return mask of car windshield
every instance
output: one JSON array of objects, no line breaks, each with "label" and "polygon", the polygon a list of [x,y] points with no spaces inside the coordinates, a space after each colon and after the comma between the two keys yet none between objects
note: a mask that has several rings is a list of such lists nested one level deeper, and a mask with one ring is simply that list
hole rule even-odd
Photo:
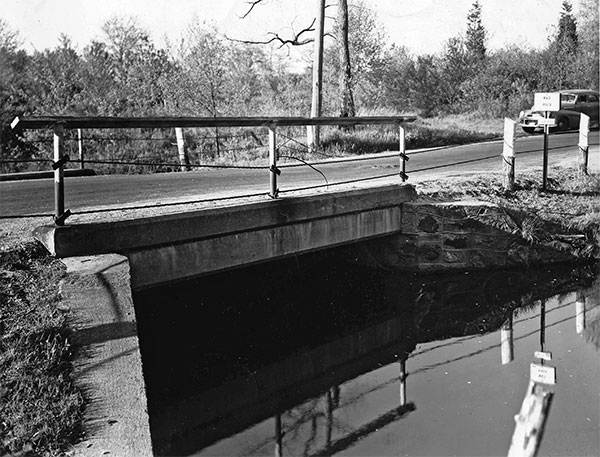
[{"label": "car windshield", "polygon": [[561,94],[561,102],[564,103],[568,103],[572,104],[575,103],[576,97],[576,95],[572,94]]}]

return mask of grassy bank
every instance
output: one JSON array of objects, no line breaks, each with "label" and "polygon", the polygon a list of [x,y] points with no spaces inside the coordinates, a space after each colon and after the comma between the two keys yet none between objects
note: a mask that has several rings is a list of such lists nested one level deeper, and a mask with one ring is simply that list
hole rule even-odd
[{"label": "grassy bank", "polygon": [[70,333],[68,322],[59,306],[60,302],[58,284],[65,271],[62,263],[52,258],[38,243],[29,242],[0,251],[0,455],[58,455],[78,434],[83,403],[83,396],[74,386],[72,379]]},{"label": "grassy bank", "polygon": [[[352,130],[336,129],[329,129],[323,136],[322,144],[323,152],[329,155],[367,154],[390,150],[398,150],[399,144],[399,135],[398,128],[389,126],[381,127],[371,126],[367,128],[357,128]],[[436,125],[430,122],[418,121],[413,124],[407,124],[406,129],[405,143],[407,149],[413,149],[460,145],[491,140],[500,137],[497,133],[490,131],[480,131],[454,125],[448,129],[444,124]]]}]

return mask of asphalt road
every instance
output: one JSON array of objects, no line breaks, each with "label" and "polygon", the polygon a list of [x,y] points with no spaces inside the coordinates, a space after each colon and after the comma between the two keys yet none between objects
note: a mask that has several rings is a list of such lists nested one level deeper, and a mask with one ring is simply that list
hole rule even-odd
[{"label": "asphalt road", "polygon": [[[180,200],[202,200],[250,194],[266,194],[269,190],[269,173],[266,168],[257,170],[219,169],[202,169],[187,173],[172,173],[137,175],[111,175],[65,179],[66,206],[74,213],[101,208],[119,208],[141,205],[162,204]],[[408,151],[407,171],[410,183],[433,179],[442,179],[447,176],[501,170],[502,140],[491,142],[439,149]],[[53,179],[41,179],[37,180],[0,182],[0,217],[37,214],[52,214],[54,202]],[[330,191],[336,189],[335,183],[396,174],[399,170],[398,158],[372,159],[348,163],[326,164],[315,166],[326,176]],[[524,169],[541,168],[542,164],[543,134],[518,138],[515,145],[517,174]],[[298,188],[326,184],[324,177],[313,169],[303,166],[295,168],[284,168],[278,182],[279,189],[284,194]],[[549,166],[560,163],[577,155],[578,132],[551,135],[549,141]],[[599,131],[590,132],[590,145],[599,145]],[[369,182],[376,184],[377,180]]]}]

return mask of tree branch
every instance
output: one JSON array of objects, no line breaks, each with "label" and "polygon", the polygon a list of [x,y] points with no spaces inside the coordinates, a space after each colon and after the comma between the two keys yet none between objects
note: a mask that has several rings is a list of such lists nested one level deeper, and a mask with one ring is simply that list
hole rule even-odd
[{"label": "tree branch", "polygon": [[[295,46],[299,46],[307,44],[314,41],[314,38],[300,38],[303,34],[314,31],[314,25],[317,19],[313,19],[312,23],[307,27],[303,29],[296,34],[291,38],[286,39],[282,37],[277,33],[273,32],[269,32],[268,35],[273,37],[263,41],[247,40],[243,40],[231,38],[226,36],[228,40],[242,43],[247,44],[259,44],[263,45],[268,44],[275,42],[280,42],[280,48],[287,45]],[[255,0],[254,4],[259,2],[262,0]]]},{"label": "tree branch", "polygon": [[262,3],[263,0],[251,0],[246,2],[250,6],[248,10],[241,18],[244,19],[251,13],[255,6],[256,6],[261,3]]}]

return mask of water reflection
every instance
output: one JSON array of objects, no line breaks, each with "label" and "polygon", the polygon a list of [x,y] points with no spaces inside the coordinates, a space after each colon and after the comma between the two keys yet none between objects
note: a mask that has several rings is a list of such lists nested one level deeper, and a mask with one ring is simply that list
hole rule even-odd
[{"label": "water reflection", "polygon": [[[511,271],[441,276],[395,275],[333,264],[317,257],[300,260],[300,264],[283,263],[207,278],[192,285],[172,287],[138,294],[135,298],[148,393],[152,436],[156,451],[163,455],[331,455],[341,452],[357,455],[415,454],[428,455],[499,455],[507,452],[519,406],[525,393],[532,353],[550,342],[560,354],[554,360],[570,367],[569,357],[578,360],[584,368],[564,374],[590,381],[598,373],[597,352],[576,350],[563,325],[574,318],[577,335],[585,331],[585,319],[598,314],[598,297],[591,286],[597,274],[593,268],[564,267],[541,271]],[[584,388],[576,387],[584,396],[598,390],[594,381]],[[597,435],[598,414],[588,413]]]},{"label": "water reflection", "polygon": [[576,312],[576,331],[579,335],[585,330],[586,326],[586,318],[585,313],[586,297],[581,291],[577,291],[577,299],[575,304]]},{"label": "water reflection", "polygon": [[502,364],[505,365],[513,361],[514,359],[513,326],[513,318],[512,313],[509,317],[501,327],[501,354]]}]

